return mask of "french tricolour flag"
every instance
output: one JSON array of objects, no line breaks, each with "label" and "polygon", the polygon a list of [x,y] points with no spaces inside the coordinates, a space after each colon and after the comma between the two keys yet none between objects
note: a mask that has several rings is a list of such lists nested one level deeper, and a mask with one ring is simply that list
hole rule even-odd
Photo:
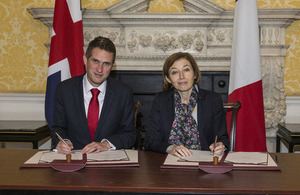
[{"label": "french tricolour flag", "polygon": [[49,126],[52,126],[53,108],[53,102],[56,85],[60,82],[64,80],[84,73],[83,52],[84,43],[83,42],[83,30],[82,21],[81,4],[80,0],[56,0],[53,20],[53,24],[51,41],[49,61],[47,82],[45,104],[45,115]]},{"label": "french tricolour flag", "polygon": [[[259,32],[257,8],[257,0],[236,0],[234,20],[234,27],[232,45],[231,67],[230,72],[230,78],[228,102],[234,102],[239,100],[242,104],[237,116],[236,133],[235,151],[267,151],[266,146],[266,137],[265,126],[264,111],[263,96],[262,81],[260,59]],[[229,125],[230,116],[227,119]]]}]

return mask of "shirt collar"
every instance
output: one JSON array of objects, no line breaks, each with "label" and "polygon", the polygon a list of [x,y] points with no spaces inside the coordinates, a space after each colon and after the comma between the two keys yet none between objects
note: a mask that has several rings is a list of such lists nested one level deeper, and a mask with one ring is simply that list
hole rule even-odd
[{"label": "shirt collar", "polygon": [[[87,74],[85,74],[83,78],[83,85],[85,93],[88,94],[91,89],[95,88],[97,87],[92,86],[88,80],[87,78]],[[99,92],[105,94],[106,91],[107,81],[106,79],[101,85],[96,88],[101,91]]]}]

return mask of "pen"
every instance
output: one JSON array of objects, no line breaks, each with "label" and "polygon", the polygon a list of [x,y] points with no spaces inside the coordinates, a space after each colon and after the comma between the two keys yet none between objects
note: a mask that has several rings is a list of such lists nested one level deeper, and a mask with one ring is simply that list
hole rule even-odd
[{"label": "pen", "polygon": [[217,137],[218,137],[216,134],[214,145],[213,156],[214,154],[217,141]]},{"label": "pen", "polygon": [[63,140],[61,136],[56,132],[55,133],[60,141],[61,141],[67,146],[69,145],[64,141],[66,140]]}]

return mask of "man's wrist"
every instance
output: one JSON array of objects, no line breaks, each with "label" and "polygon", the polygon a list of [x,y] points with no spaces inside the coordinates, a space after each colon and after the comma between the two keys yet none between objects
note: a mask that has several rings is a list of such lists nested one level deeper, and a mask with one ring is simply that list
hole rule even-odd
[{"label": "man's wrist", "polygon": [[103,143],[104,143],[106,148],[108,148],[110,150],[115,150],[116,148],[109,140],[105,139],[104,139],[100,142]]}]

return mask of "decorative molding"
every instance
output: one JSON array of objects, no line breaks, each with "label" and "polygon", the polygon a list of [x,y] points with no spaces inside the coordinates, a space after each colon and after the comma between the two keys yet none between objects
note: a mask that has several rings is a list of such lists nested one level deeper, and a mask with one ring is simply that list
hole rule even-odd
[{"label": "decorative molding", "polygon": [[0,120],[39,120],[37,121],[45,120],[44,107],[45,94],[0,94]]},{"label": "decorative molding", "polygon": [[186,12],[191,13],[211,13],[221,13],[225,11],[226,10],[222,7],[215,4],[210,1],[206,1],[192,0],[186,0],[184,1],[183,1]]},{"label": "decorative molding", "polygon": [[264,92],[263,90],[264,102],[265,113],[266,135],[268,137],[275,137],[276,135],[277,127],[278,123],[284,123],[284,118],[282,117],[286,115],[286,109],[285,94],[283,82],[284,80],[284,57],[261,57],[262,76],[263,86]]},{"label": "decorative molding", "polygon": [[[99,35],[108,37],[114,42],[117,47],[116,70],[151,71],[161,71],[165,58],[171,54],[178,51],[186,51],[191,53],[195,58],[201,71],[230,71],[232,34],[234,14],[234,9],[225,9],[218,5],[206,0],[182,0],[186,11],[185,13],[147,13],[146,10],[150,0],[121,0],[106,9],[83,9],[83,16],[84,40],[86,46],[90,40]],[[268,137],[274,137],[277,130],[277,124],[285,121],[286,109],[284,82],[283,74],[284,72],[284,60],[288,47],[285,43],[285,30],[292,22],[300,18],[300,9],[296,8],[261,8],[257,10],[260,30],[261,63],[262,70],[266,125],[266,133]],[[49,27],[49,33],[52,25],[53,8],[29,8],[28,10],[34,18],[42,21],[45,25]]]},{"label": "decorative molding", "polygon": [[147,12],[148,6],[149,1],[139,0],[134,0],[136,1],[128,0],[124,0],[112,5],[107,8],[107,11],[110,13],[142,13]]}]

